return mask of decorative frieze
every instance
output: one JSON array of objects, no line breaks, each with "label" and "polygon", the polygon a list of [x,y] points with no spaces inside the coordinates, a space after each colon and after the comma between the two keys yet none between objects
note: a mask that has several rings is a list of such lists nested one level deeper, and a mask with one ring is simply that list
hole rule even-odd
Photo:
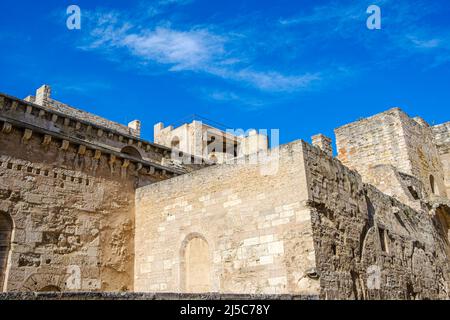
[{"label": "decorative frieze", "polygon": [[[47,148],[51,146],[53,141],[57,142],[60,151],[67,151],[71,145],[75,146],[77,155],[90,156],[95,160],[99,160],[105,152],[104,148],[109,149],[107,145],[99,145],[100,150],[96,150],[95,144],[97,143],[96,138],[103,137],[109,140],[106,144],[111,144],[111,150],[106,152],[106,154],[119,152],[123,147],[132,145],[139,149],[141,154],[151,161],[156,161],[159,165],[161,159],[170,156],[170,151],[165,148],[161,148],[150,143],[140,140],[140,138],[133,138],[126,134],[117,133],[96,125],[84,123],[84,119],[78,119],[74,118],[70,115],[61,115],[58,109],[45,109],[41,106],[30,103],[34,100],[23,101],[11,99],[5,96],[0,96],[0,108],[4,110],[8,107],[5,117],[12,117],[11,122],[3,120],[0,126],[1,132],[6,134],[12,132],[12,128],[18,124],[18,128],[22,132],[21,141],[25,143],[32,138],[33,134],[39,137],[38,143],[43,147]],[[150,166],[132,160],[121,162],[117,158],[115,162],[113,156],[108,159],[117,167],[123,166],[127,168],[131,162],[135,163],[137,169],[136,172],[141,170],[145,167],[145,172],[141,172],[141,174],[147,175]],[[22,127],[20,115],[11,113],[11,111],[19,111],[24,115],[28,115],[27,122]],[[163,171],[156,166],[151,170],[152,174],[161,174]],[[66,131],[71,125],[77,132],[75,136],[72,131]],[[150,156],[144,153],[156,153],[157,158],[155,159],[155,155]],[[172,169],[167,169],[166,175],[168,176]],[[87,138],[86,145],[78,139],[84,140]],[[33,122],[33,116],[40,121]],[[92,153],[89,153],[88,149],[93,149]],[[71,138],[64,138],[68,134]],[[43,121],[47,121],[48,125],[44,124]],[[38,128],[36,131],[34,127]]]}]

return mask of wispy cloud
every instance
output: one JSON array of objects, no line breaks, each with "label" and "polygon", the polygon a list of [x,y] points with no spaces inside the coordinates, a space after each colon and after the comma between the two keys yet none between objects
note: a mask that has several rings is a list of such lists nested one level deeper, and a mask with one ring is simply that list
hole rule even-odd
[{"label": "wispy cloud", "polygon": [[155,61],[159,63],[172,65],[170,71],[194,70],[193,71],[206,69],[208,65],[212,63],[217,64],[225,55],[224,44],[225,38],[212,34],[208,30],[202,29],[196,29],[185,31],[178,31],[163,27],[158,27],[153,30],[145,30],[140,34],[133,33],[125,34],[120,40],[118,45],[128,48],[134,56],[147,60]]},{"label": "wispy cloud", "polygon": [[258,109],[267,105],[267,100],[263,100],[252,95],[250,95],[240,92],[239,93],[234,91],[204,88],[203,88],[196,94],[199,96],[208,101],[228,104],[229,103],[237,107],[245,106],[246,110],[251,110]]},{"label": "wispy cloud", "polygon": [[[423,55],[432,61],[427,65],[435,66],[450,61],[450,37],[441,31],[438,35],[424,23],[424,18],[436,12],[438,8],[422,0],[412,0],[331,1],[327,4],[314,6],[289,16],[260,21],[253,15],[247,22],[243,16],[221,24],[180,23],[160,14],[175,6],[192,4],[192,0],[161,0],[153,2],[151,6],[144,6],[144,1],[137,10],[130,10],[126,13],[104,10],[86,13],[91,30],[82,45],[83,49],[103,53],[120,65],[131,65],[141,71],[152,72],[159,71],[175,73],[186,73],[220,79],[232,85],[236,90],[216,90],[206,94],[207,98],[218,101],[225,100],[238,102],[243,95],[236,93],[237,89],[256,89],[257,102],[265,100],[260,95],[302,92],[320,87],[355,75],[377,63],[391,63],[409,56]],[[366,28],[367,10],[368,4],[379,4],[382,9],[382,31],[371,31]],[[364,54],[364,59],[354,59],[353,52],[346,49],[339,53],[342,44]]]},{"label": "wispy cloud", "polygon": [[[302,12],[290,17],[279,19],[279,24],[285,28],[309,28],[307,38],[310,44],[328,39],[335,39],[344,38],[349,39],[374,53],[377,59],[381,55],[389,57],[389,61],[396,58],[403,59],[409,55],[426,56],[432,60],[435,66],[447,61],[445,57],[450,56],[450,31],[447,27],[437,31],[431,28],[429,17],[434,14],[442,12],[442,8],[438,7],[434,2],[419,0],[406,1],[402,0],[373,0],[364,2],[339,2],[333,1],[328,4],[314,7],[309,12]],[[365,22],[368,16],[365,11],[369,4],[376,4],[380,6],[382,11],[382,30],[373,32],[367,30]],[[382,37],[374,37],[378,32]]]},{"label": "wispy cloud", "polygon": [[168,23],[159,22],[150,28],[141,26],[140,20],[122,16],[116,12],[93,12],[88,15],[93,27],[92,31],[82,45],[82,49],[106,52],[117,58],[118,51],[132,57],[140,67],[144,65],[151,66],[155,64],[165,66],[168,71],[175,72],[189,71],[213,76],[245,86],[249,86],[262,91],[281,92],[291,92],[303,90],[313,83],[322,80],[318,72],[283,72],[267,65],[259,66],[244,54],[246,43],[242,43],[241,35],[224,32],[218,32],[216,26],[196,26],[181,28],[174,28]]},{"label": "wispy cloud", "polygon": [[365,15],[364,4],[358,3],[354,3],[351,5],[342,5],[342,3],[333,2],[327,5],[323,5],[314,7],[311,12],[304,12],[293,17],[289,18],[281,18],[279,21],[280,24],[285,25],[313,24],[322,23],[331,23],[333,24],[328,26],[333,30],[333,25],[342,27],[343,24],[351,24],[355,20],[359,20],[364,19]]},{"label": "wispy cloud", "polygon": [[427,40],[419,39],[415,37],[410,37],[411,42],[418,48],[424,48],[428,49],[440,47],[440,44],[443,42],[439,39],[431,39]]}]

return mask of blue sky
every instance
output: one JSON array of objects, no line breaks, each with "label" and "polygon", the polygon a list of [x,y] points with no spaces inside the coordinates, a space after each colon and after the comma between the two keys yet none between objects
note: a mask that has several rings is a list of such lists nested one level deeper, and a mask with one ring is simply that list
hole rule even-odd
[{"label": "blue sky", "polygon": [[[325,0],[231,1],[195,0],[61,1],[17,1],[1,1],[0,38],[1,43],[0,62],[0,91],[23,98],[44,83],[51,84],[56,99],[122,123],[137,119],[143,121],[143,137],[152,140],[153,124],[160,121],[170,125],[194,113],[234,128],[280,129],[280,139],[282,143],[301,138],[306,140],[318,132],[334,137],[333,128],[395,106],[400,107],[411,115],[420,115],[432,124],[450,121],[450,7],[447,0],[387,0],[333,1]],[[366,28],[367,7],[372,4],[380,5],[382,12],[382,30],[370,30]],[[82,15],[81,30],[68,30],[66,26],[66,8],[73,4],[79,5]]]}]

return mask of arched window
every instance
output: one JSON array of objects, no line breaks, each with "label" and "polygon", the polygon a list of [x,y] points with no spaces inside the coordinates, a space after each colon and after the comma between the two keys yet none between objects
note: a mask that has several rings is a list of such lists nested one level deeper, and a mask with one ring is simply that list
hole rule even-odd
[{"label": "arched window", "polygon": [[171,147],[176,149],[180,149],[180,139],[178,137],[174,137],[171,142]]},{"label": "arched window", "polygon": [[436,189],[434,176],[432,175],[430,175],[430,182],[431,190],[433,194],[436,194]]},{"label": "arched window", "polygon": [[9,252],[10,250],[11,236],[13,228],[13,224],[11,219],[7,214],[0,213],[0,291],[2,291],[6,275],[7,264]]},{"label": "arched window", "polygon": [[210,263],[211,265],[210,257],[209,246],[206,240],[199,235],[190,235],[185,241],[182,250],[182,280],[184,283],[181,289],[187,292],[193,293],[210,292],[211,288]]},{"label": "arched window", "polygon": [[140,153],[135,147],[131,146],[127,146],[123,148],[122,148],[121,152],[136,158],[141,159],[142,159],[142,157]]}]

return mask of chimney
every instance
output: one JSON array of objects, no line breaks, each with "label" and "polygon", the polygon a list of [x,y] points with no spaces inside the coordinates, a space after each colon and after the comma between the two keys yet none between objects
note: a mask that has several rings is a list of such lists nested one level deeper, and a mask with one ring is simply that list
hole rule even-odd
[{"label": "chimney", "polygon": [[328,137],[322,134],[319,134],[312,136],[312,145],[319,148],[320,149],[330,156],[333,156],[332,140]]}]

